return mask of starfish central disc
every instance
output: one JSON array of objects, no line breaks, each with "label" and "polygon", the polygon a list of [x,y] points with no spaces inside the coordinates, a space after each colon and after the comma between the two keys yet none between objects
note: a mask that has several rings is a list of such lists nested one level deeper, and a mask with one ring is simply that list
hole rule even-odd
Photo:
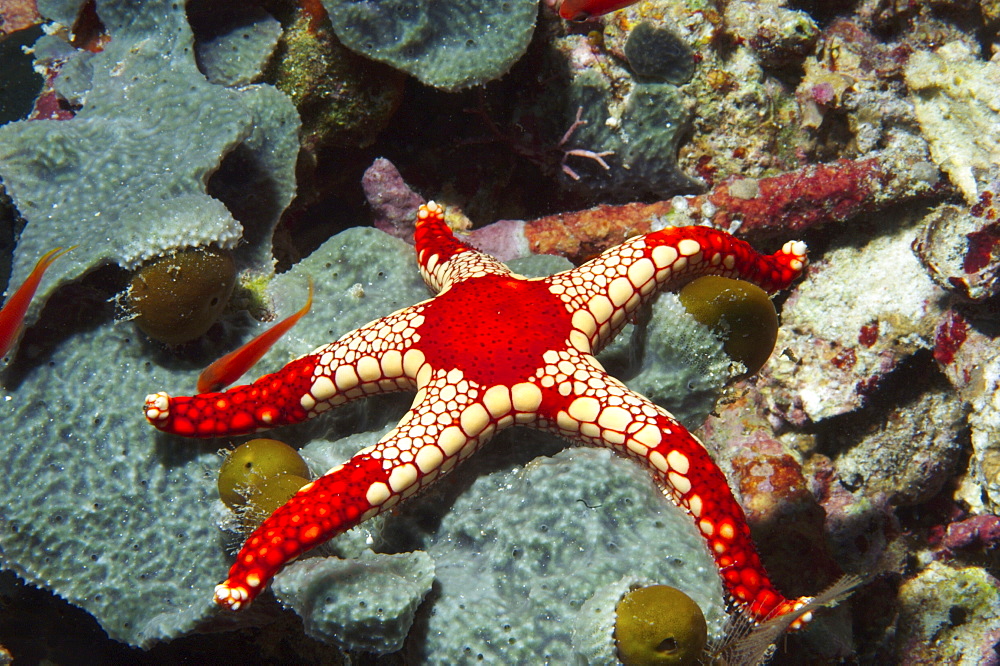
[{"label": "starfish central disc", "polygon": [[510,386],[528,379],[544,364],[543,355],[546,351],[566,347],[572,319],[565,305],[542,283],[489,274],[479,279],[454,284],[448,291],[429,303],[423,313],[426,322],[421,328],[421,338],[415,347],[421,350],[432,367],[446,370],[459,368],[466,378],[486,386],[501,384]]}]

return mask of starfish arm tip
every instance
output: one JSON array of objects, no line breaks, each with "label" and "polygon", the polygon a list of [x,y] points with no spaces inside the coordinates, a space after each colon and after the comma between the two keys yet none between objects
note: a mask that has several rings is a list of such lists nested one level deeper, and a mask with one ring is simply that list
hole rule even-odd
[{"label": "starfish arm tip", "polygon": [[236,611],[247,606],[252,600],[248,589],[244,586],[231,584],[229,580],[216,586],[214,593],[214,601],[222,607],[234,611]]},{"label": "starfish arm tip", "polygon": [[170,413],[171,395],[161,391],[154,394],[147,395],[145,399],[144,413],[147,421],[156,426],[168,420]]}]

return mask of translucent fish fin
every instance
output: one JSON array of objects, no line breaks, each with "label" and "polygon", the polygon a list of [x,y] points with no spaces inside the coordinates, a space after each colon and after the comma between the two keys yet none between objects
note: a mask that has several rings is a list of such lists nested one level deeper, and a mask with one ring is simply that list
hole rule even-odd
[{"label": "translucent fish fin", "polygon": [[731,613],[721,639],[712,642],[708,649],[709,657],[707,663],[725,665],[756,665],[765,664],[774,653],[776,640],[782,635],[795,623],[804,623],[810,620],[814,611],[822,607],[833,607],[848,596],[856,588],[865,581],[862,577],[854,575],[845,575],[800,608],[755,624],[751,618],[740,612]]}]

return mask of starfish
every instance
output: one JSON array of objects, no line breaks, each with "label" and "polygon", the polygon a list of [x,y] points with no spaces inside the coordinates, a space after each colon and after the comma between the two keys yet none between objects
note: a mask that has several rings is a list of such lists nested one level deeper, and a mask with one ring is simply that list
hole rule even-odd
[{"label": "starfish", "polygon": [[[707,227],[670,227],[630,239],[577,268],[534,280],[516,274],[499,261],[459,241],[444,222],[442,208],[431,201],[418,210],[414,240],[421,274],[436,296],[372,322],[248,385],[187,397],[172,397],[162,392],[147,396],[144,416],[159,430],[193,438],[239,435],[304,421],[346,402],[376,393],[415,389],[413,406],[389,434],[302,488],[248,537],[224,581],[215,588],[215,602],[234,611],[249,605],[282,566],[312,548],[407,499],[453,470],[499,431],[518,424],[554,433],[576,443],[608,447],[646,467],[662,491],[693,518],[717,565],[730,602],[755,622],[797,611],[812,598],[786,599],[770,581],[753,543],[747,522],[723,475],[702,444],[670,414],[607,374],[594,356],[659,289],[676,289],[697,276],[712,274],[746,279],[771,292],[788,286],[803,271],[807,250],[802,242],[788,242],[774,255],[762,255],[729,234]],[[807,612],[790,624],[796,628],[810,619]]]}]

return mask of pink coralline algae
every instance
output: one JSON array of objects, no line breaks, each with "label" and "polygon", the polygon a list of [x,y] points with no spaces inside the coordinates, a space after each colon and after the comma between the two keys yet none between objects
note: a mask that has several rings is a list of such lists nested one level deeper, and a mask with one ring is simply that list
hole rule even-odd
[{"label": "pink coralline algae", "polygon": [[0,34],[7,35],[39,23],[41,19],[35,2],[30,0],[10,0],[0,5]]},{"label": "pink coralline algae", "polygon": [[409,188],[396,168],[390,161],[384,158],[379,158],[363,173],[362,186],[374,216],[373,225],[378,229],[412,244],[416,211],[426,200]]},{"label": "pink coralline algae", "polygon": [[943,365],[950,365],[955,359],[955,354],[967,339],[968,324],[962,315],[952,310],[948,312],[939,325],[935,335],[933,355],[936,361]]},{"label": "pink coralline algae", "polygon": [[1000,359],[996,352],[996,339],[984,330],[983,319],[976,317],[973,308],[963,308],[962,312],[952,309],[941,319],[935,339],[934,358],[959,395],[972,409],[967,421],[971,454],[967,470],[955,494],[976,514],[1000,514],[1000,475],[996,474],[1000,466],[1000,415],[997,398],[1000,393]]},{"label": "pink coralline algae", "polygon": [[981,192],[975,204],[967,208],[947,203],[937,207],[925,217],[926,224],[924,234],[914,245],[914,249],[928,273],[939,286],[965,299],[980,302],[1000,292],[1000,212],[993,189],[988,189]]},{"label": "pink coralline algae", "polygon": [[[784,234],[801,234],[811,228],[843,222],[902,202],[936,194],[937,186],[908,174],[898,172],[879,158],[860,160],[841,159],[828,164],[812,165],[772,177],[757,179],[730,177],[706,194],[679,197],[652,203],[630,203],[619,205],[602,205],[579,211],[555,214],[528,221],[501,220],[469,232],[465,237],[478,248],[495,253],[504,261],[531,254],[555,254],[579,264],[633,236],[649,232],[668,225],[706,224],[757,240]],[[366,175],[366,194],[376,213],[376,226],[400,238],[412,234],[404,213],[420,198],[408,189],[388,160],[378,159]],[[408,201],[395,215],[383,201]],[[391,197],[375,186],[387,187]]]},{"label": "pink coralline algae", "polygon": [[878,158],[861,160],[842,159],[829,164],[813,165],[772,177],[757,179],[755,187],[746,187],[747,178],[732,177],[725,180],[707,194],[685,197],[649,204],[634,203],[617,206],[600,206],[587,210],[544,217],[526,223],[524,232],[532,252],[538,254],[559,254],[579,262],[632,235],[648,232],[658,217],[674,215],[684,216],[684,223],[701,223],[731,230],[738,236],[768,237],[784,233],[799,234],[810,228],[846,221],[899,202],[933,194],[934,185],[906,177]]},{"label": "pink coralline algae", "polygon": [[993,222],[978,231],[967,234],[968,244],[968,250],[963,262],[963,268],[969,273],[974,273],[980,271],[990,263],[997,252],[997,247],[1000,243],[1000,223]]},{"label": "pink coralline algae", "polygon": [[879,334],[879,323],[877,320],[870,324],[867,324],[861,327],[858,337],[859,344],[870,348],[877,342]]},{"label": "pink coralline algae", "polygon": [[53,87],[54,80],[58,76],[58,72],[53,72],[47,77],[41,94],[36,101],[29,120],[68,120],[74,117],[75,113],[72,106],[56,93]]},{"label": "pink coralline algae", "polygon": [[1000,544],[1000,516],[990,514],[974,516],[949,524],[945,530],[941,543],[946,554],[953,555],[955,551],[988,550],[996,549]]},{"label": "pink coralline algae", "polygon": [[813,86],[811,90],[811,96],[814,102],[824,106],[835,100],[835,92],[833,86],[828,83],[821,83]]},{"label": "pink coralline algae", "polygon": [[872,159],[857,161],[843,159],[831,164],[811,165],[800,170],[758,181],[759,195],[750,199],[732,196],[728,180],[704,198],[719,209],[711,219],[716,226],[726,227],[735,223],[740,224],[739,231],[745,234],[754,232],[770,235],[780,231],[801,233],[804,229],[830,222],[841,222],[874,209],[892,178],[891,172],[880,160]]},{"label": "pink coralline algae", "polygon": [[1000,254],[1000,215],[994,201],[994,193],[988,190],[982,193],[978,202],[970,208],[970,212],[973,216],[981,219],[984,223],[981,229],[966,234],[968,248],[963,261],[963,269],[968,273],[976,273],[982,271],[992,264],[996,263]]}]

